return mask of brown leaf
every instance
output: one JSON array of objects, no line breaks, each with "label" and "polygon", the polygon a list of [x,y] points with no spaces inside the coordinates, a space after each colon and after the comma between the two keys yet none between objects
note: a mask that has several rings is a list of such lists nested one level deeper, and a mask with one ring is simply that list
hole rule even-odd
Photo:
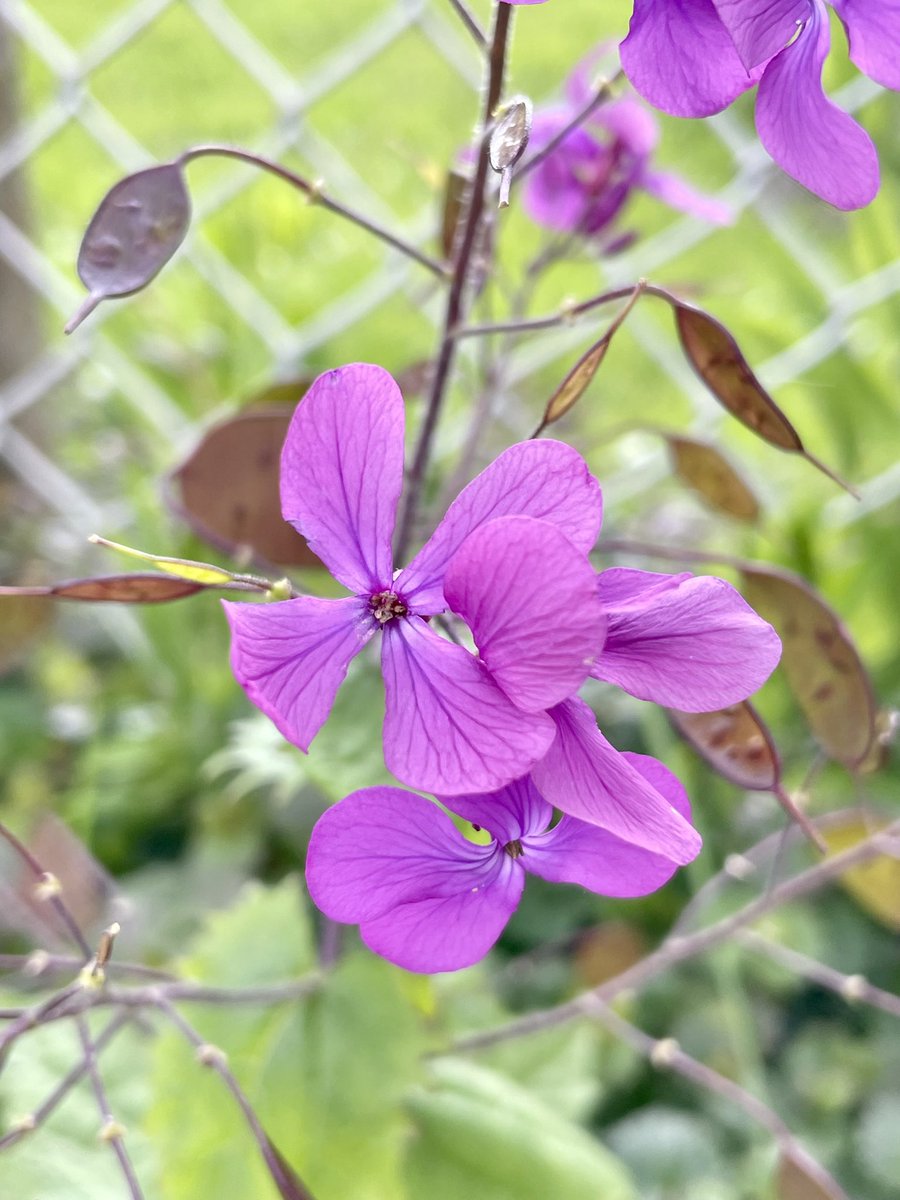
[{"label": "brown leaf", "polygon": [[50,597],[73,600],[99,602],[136,603],[157,603],[180,599],[205,589],[205,585],[191,581],[179,579],[169,575],[149,573],[136,573],[80,579],[41,587],[15,588],[0,588],[0,604],[5,615],[8,597]]},{"label": "brown leaf", "polygon": [[749,602],[777,629],[783,644],[782,664],[790,687],[805,715],[813,732],[827,754],[847,767],[856,767],[865,757],[875,736],[875,710],[871,684],[854,645],[843,625],[826,603],[800,577],[788,572],[753,568],[742,570],[745,594]]},{"label": "brown leaf", "polygon": [[445,186],[442,217],[441,240],[442,253],[447,260],[452,259],[458,227],[472,183],[470,175],[463,172],[452,170],[448,172]]},{"label": "brown leaf", "polygon": [[250,410],[211,428],[185,462],[171,476],[179,493],[178,512],[197,534],[236,556],[247,553],[284,566],[321,566],[320,561],[309,549],[304,539],[282,518],[279,490],[280,454],[293,411],[289,407],[265,407]]},{"label": "brown leaf", "polygon": [[610,344],[610,337],[607,333],[584,354],[570,371],[548,401],[539,431],[563,417],[578,401],[587,389],[603,360]]},{"label": "brown leaf", "polygon": [[34,589],[12,589],[0,589],[0,676],[15,668],[23,659],[30,645],[52,619],[52,614],[39,598],[40,593]]},{"label": "brown leaf", "polygon": [[183,241],[189,227],[191,211],[190,201],[180,163],[167,163],[131,175],[120,181],[107,193],[94,215],[83,238],[77,262],[78,273],[90,294],[66,327],[66,333],[72,332],[103,298],[132,294],[147,285],[174,254]]},{"label": "brown leaf", "polygon": [[740,520],[754,522],[758,519],[760,511],[756,497],[730,464],[716,448],[708,444],[681,437],[670,436],[667,440],[670,448],[674,468],[681,480],[695,491],[713,508]]},{"label": "brown leaf", "polygon": [[698,375],[718,401],[742,423],[770,444],[786,451],[799,454],[843,488],[855,495],[852,488],[806,450],[796,430],[759,382],[730,332],[719,322],[704,311],[669,297],[675,314],[677,330],[686,356]]},{"label": "brown leaf", "polygon": [[688,713],[672,709],[667,710],[677,731],[717,773],[746,790],[771,791],[779,786],[781,774],[780,759],[769,731],[751,704],[745,701],[724,709],[706,713]]},{"label": "brown leaf", "polygon": [[830,1174],[819,1164],[798,1148],[782,1149],[778,1163],[777,1184],[778,1200],[848,1200],[847,1196]]}]

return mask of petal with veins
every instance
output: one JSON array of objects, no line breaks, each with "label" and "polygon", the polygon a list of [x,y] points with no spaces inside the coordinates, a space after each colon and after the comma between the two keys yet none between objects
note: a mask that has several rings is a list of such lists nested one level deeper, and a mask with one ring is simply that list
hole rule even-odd
[{"label": "petal with veins", "polygon": [[297,408],[289,428],[281,458],[281,500],[284,519],[294,525],[339,581],[356,593],[377,591],[390,585],[392,574],[391,540],[403,477],[404,409],[401,393],[389,373],[376,365],[356,363],[319,375]]}]

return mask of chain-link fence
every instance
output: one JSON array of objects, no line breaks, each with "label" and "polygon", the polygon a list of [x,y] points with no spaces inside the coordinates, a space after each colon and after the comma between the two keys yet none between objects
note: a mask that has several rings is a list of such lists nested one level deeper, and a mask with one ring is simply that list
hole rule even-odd
[{"label": "chain-link fence", "polygon": [[[89,528],[118,528],[129,520],[120,480],[128,457],[154,468],[171,464],[193,438],[198,423],[261,380],[298,373],[356,343],[367,349],[392,318],[395,337],[426,353],[439,310],[431,286],[414,265],[384,246],[365,246],[357,230],[334,230],[332,216],[299,217],[303,200],[266,183],[265,200],[276,205],[275,218],[254,203],[260,180],[245,166],[230,163],[197,176],[194,226],[180,261],[148,295],[104,306],[68,341],[59,330],[83,296],[72,269],[80,230],[109,182],[218,131],[272,157],[294,155],[335,194],[419,244],[432,237],[440,217],[436,165],[465,130],[479,76],[478,50],[447,0],[417,0],[343,5],[335,12],[296,13],[288,3],[259,6],[220,0],[110,0],[90,6],[47,0],[1,0],[0,45],[4,62],[0,119],[0,457],[38,507],[54,511],[46,537],[70,554]],[[900,311],[900,261],[889,241],[880,247],[874,219],[861,250],[838,219],[785,190],[742,116],[728,113],[689,133],[724,182],[719,193],[741,216],[741,236],[790,273],[806,307],[802,317],[785,325],[782,346],[756,364],[765,382],[782,390],[812,374],[842,346],[851,360],[871,359],[874,338],[885,377],[897,368],[897,352],[884,346],[884,331]],[[657,230],[603,267],[609,284],[675,273],[711,238],[727,260],[729,236],[695,219],[667,217]],[[642,351],[689,399],[696,423],[706,427],[716,415],[671,341],[659,338],[656,324],[639,312],[629,326]],[[122,444],[70,461],[56,453],[53,431],[70,427],[90,437],[107,402],[133,429]],[[507,378],[513,385],[585,340],[585,332],[569,329],[516,345]],[[829,514],[837,524],[894,500],[900,491],[900,467],[878,462],[861,507],[834,500]],[[889,98],[855,76],[835,96],[844,107],[876,119],[891,137]],[[302,253],[322,285],[282,300],[278,294],[299,219],[305,220]],[[429,118],[438,126],[430,145],[389,125],[429,107],[432,82],[443,107]],[[622,488],[644,487],[660,468],[655,459],[622,471]],[[394,98],[383,114],[364,100],[373,79]],[[393,165],[384,180],[365,151],[379,140]],[[248,225],[252,217],[281,225],[263,236]],[[889,315],[867,331],[859,321],[876,310]],[[560,79],[561,65],[547,62],[542,80]],[[200,380],[192,401],[177,376]],[[896,167],[896,145],[882,148],[889,168]],[[107,452],[119,466],[100,481]],[[734,304],[750,281],[737,280],[730,301]],[[95,418],[72,417],[75,402]],[[583,30],[591,14],[578,12],[575,24]],[[416,54],[427,65],[406,74]],[[178,349],[179,328],[189,345]]]}]

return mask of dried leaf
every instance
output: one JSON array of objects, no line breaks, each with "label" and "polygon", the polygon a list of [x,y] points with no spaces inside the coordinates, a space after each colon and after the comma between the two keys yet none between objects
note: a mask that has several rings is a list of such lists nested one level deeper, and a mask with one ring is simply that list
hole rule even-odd
[{"label": "dried leaf", "polygon": [[0,588],[0,676],[11,670],[21,662],[32,642],[52,619],[52,615],[37,597],[40,593],[30,588]]},{"label": "dried leaf", "polygon": [[16,588],[0,587],[0,597],[47,597],[94,602],[149,603],[163,602],[182,598],[194,594],[209,585],[199,582],[175,578],[170,575],[146,573],[94,577],[69,581],[38,587]]},{"label": "dried leaf", "polygon": [[83,238],[77,262],[78,273],[90,294],[66,327],[66,333],[72,332],[104,298],[131,294],[146,286],[174,254],[184,239],[190,223],[190,201],[181,166],[176,162],[143,170],[120,181],[106,195],[94,215]]},{"label": "dried leaf", "polygon": [[279,465],[281,450],[293,410],[273,407],[246,412],[211,428],[185,462],[175,470],[172,477],[179,494],[178,512],[201,537],[235,555],[249,554],[280,565],[308,567],[322,565],[301,536],[282,518],[279,488]]},{"label": "dried leaf", "polygon": [[[860,906],[883,925],[900,933],[900,859],[886,855],[880,855],[859,866],[851,868],[840,876],[840,885],[852,895]],[[856,818],[851,818],[840,825],[831,827],[823,832],[829,854],[834,855],[853,847],[885,826],[887,822],[874,822]]]},{"label": "dried leaf", "polygon": [[472,183],[471,177],[467,173],[451,170],[447,176],[444,193],[441,235],[441,248],[445,259],[452,260],[457,230]]},{"label": "dried leaf", "polygon": [[769,730],[749,702],[745,701],[724,709],[705,713],[688,713],[672,709],[667,711],[677,731],[718,774],[746,790],[771,791],[779,787],[781,775],[781,763]]},{"label": "dried leaf", "polygon": [[719,402],[748,428],[772,445],[789,452],[798,453],[844,489],[856,495],[852,488],[806,450],[797,432],[760,383],[744,357],[736,341],[726,328],[706,312],[669,297],[675,315],[677,328],[685,354],[696,372]]},{"label": "dried leaf", "polygon": [[790,1149],[783,1149],[779,1159],[777,1179],[777,1190],[778,1200],[848,1200],[847,1195],[824,1168],[798,1148],[794,1147]]},{"label": "dried leaf", "polygon": [[489,155],[490,163],[494,171],[501,172],[515,164],[521,157],[527,145],[531,130],[532,120],[532,104],[526,97],[518,97],[508,104],[503,115],[496,124],[489,143]]},{"label": "dried leaf", "polygon": [[760,511],[756,497],[730,464],[716,448],[708,444],[681,437],[670,436],[668,440],[674,468],[681,480],[695,491],[713,508],[740,520],[754,522],[758,519]]},{"label": "dried leaf", "polygon": [[489,161],[493,170],[501,174],[501,182],[499,202],[500,207],[507,207],[509,203],[509,194],[513,167],[523,154],[529,140],[532,123],[532,104],[527,98],[520,97],[511,101],[496,125],[489,141]]},{"label": "dried leaf", "polygon": [[856,767],[865,757],[875,736],[875,710],[871,684],[853,643],[837,616],[803,579],[785,571],[745,569],[742,573],[746,598],[779,632],[783,645],[782,662],[789,685],[805,715],[813,732],[827,754],[848,767]]},{"label": "dried leaf", "polygon": [[607,352],[611,340],[608,333],[584,354],[570,371],[549,400],[538,432],[559,420],[577,403],[593,379]]}]

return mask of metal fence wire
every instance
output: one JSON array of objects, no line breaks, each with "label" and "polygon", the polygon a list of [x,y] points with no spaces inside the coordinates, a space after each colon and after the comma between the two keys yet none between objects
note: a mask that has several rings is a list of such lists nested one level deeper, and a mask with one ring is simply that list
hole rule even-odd
[{"label": "metal fence wire", "polygon": [[[433,237],[439,218],[433,163],[466,129],[464,110],[434,114],[438,150],[390,130],[390,117],[412,118],[429,106],[429,75],[473,112],[480,71],[476,49],[447,0],[390,0],[329,6],[273,0],[262,6],[238,0],[106,0],[88,5],[67,0],[0,0],[0,455],[7,474],[16,480],[18,511],[44,514],[42,553],[59,561],[79,555],[86,531],[127,526],[130,501],[122,483],[132,462],[158,470],[172,464],[214,412],[259,381],[354,357],[353,344],[370,347],[383,330],[378,313],[386,308],[402,325],[391,335],[425,349],[440,312],[426,276],[392,249],[367,243],[320,212],[302,250],[318,281],[280,301],[303,201],[267,182],[265,197],[276,209],[253,208],[260,179],[240,164],[225,163],[192,179],[195,220],[178,262],[147,293],[102,306],[73,337],[64,340],[60,328],[84,295],[73,270],[78,241],[95,203],[114,180],[208,136],[238,141],[272,157],[293,156],[341,198],[420,245]],[[897,318],[900,260],[870,255],[863,271],[823,244],[821,227],[802,205],[778,202],[776,175],[742,114],[726,113],[693,132],[730,175],[718,193],[740,213],[752,213],[752,236],[765,240],[806,291],[808,316],[787,330],[793,339],[755,365],[768,385],[784,388],[815,370],[842,344],[850,357],[866,353],[851,335],[859,319],[887,302]],[[695,219],[674,216],[603,268],[608,283],[665,274],[719,232]],[[707,400],[671,344],[662,344],[651,321],[638,312],[632,328],[637,351],[663,367],[702,424],[712,419]],[[513,384],[586,340],[572,329],[515,346],[508,376]],[[830,516],[840,524],[897,499],[900,467],[886,462],[866,484],[863,506],[836,497]],[[842,107],[864,115],[887,100],[865,79],[853,76],[835,95]],[[364,152],[376,141],[388,148],[395,170],[384,188]],[[93,440],[91,447],[66,451],[57,433],[70,429]],[[417,54],[426,65],[408,82],[397,72]],[[569,64],[547,64],[545,80],[558,79]],[[378,97],[390,87],[397,103],[381,112]],[[266,230],[238,229],[259,213]],[[629,6],[620,4],[614,14],[623,29]],[[413,182],[398,185],[400,170]]]}]

